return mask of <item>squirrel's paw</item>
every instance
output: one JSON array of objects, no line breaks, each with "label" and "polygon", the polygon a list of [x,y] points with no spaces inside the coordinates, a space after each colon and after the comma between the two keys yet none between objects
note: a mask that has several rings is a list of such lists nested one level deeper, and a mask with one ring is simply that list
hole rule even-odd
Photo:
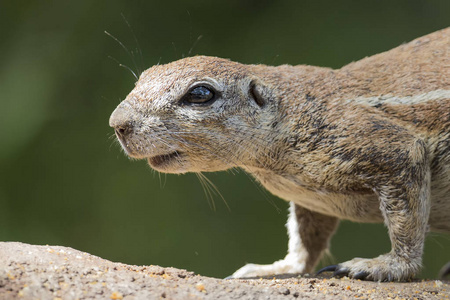
[{"label": "squirrel's paw", "polygon": [[286,258],[285,259],[277,261],[272,264],[265,265],[253,264],[247,264],[239,269],[226,279],[241,278],[256,278],[274,275],[285,274],[297,274],[305,272],[305,265]]},{"label": "squirrel's paw", "polygon": [[338,277],[346,276],[350,278],[356,279],[376,281],[380,282],[384,281],[388,282],[393,281],[406,281],[411,280],[420,268],[420,264],[411,260],[406,260],[395,255],[389,254],[385,254],[372,259],[356,258],[346,262],[333,266],[329,266],[319,270],[317,274],[328,271],[334,271],[333,276]]}]

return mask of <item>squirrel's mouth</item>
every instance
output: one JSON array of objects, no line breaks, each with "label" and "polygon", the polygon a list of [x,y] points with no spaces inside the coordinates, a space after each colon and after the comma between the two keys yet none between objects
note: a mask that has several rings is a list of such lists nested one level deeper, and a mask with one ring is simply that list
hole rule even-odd
[{"label": "squirrel's mouth", "polygon": [[182,153],[177,151],[167,154],[159,155],[147,158],[150,165],[154,168],[160,168],[166,166],[175,160],[179,159],[182,155]]}]

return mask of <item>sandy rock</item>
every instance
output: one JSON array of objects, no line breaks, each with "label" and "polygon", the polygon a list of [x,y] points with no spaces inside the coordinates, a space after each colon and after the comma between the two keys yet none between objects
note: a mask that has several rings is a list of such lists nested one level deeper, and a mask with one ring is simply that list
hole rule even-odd
[{"label": "sandy rock", "polygon": [[184,270],[154,266],[134,266],[111,262],[84,252],[61,246],[38,246],[12,242],[0,242],[0,299],[157,299],[337,299],[356,299],[425,299],[450,299],[450,281],[425,281],[406,283],[381,283],[344,279],[304,277],[294,277],[283,279],[225,280],[200,276]]}]

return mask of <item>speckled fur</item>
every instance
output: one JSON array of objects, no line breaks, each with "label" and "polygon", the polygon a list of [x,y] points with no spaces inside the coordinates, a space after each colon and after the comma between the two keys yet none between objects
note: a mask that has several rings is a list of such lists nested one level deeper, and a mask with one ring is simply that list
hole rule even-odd
[{"label": "speckled fur", "polygon": [[[450,27],[385,52],[350,64],[338,70],[301,65],[272,67],[263,65],[244,65],[220,58],[197,56],[150,68],[142,74],[134,89],[112,114],[109,124],[115,128],[124,149],[131,157],[148,159],[151,166],[159,171],[173,173],[216,171],[239,167],[250,173],[273,194],[291,202],[290,217],[287,225],[290,238],[288,256],[272,265],[248,265],[235,272],[232,277],[247,277],[273,274],[311,272],[325,249],[341,218],[359,222],[384,222],[388,228],[392,246],[391,252],[372,259],[357,258],[340,264],[336,269],[351,277],[380,281],[403,281],[413,277],[420,270],[425,235],[428,230],[450,233]],[[205,81],[218,92],[219,97],[213,104],[204,106],[185,105],[179,101],[192,85]],[[156,163],[155,157],[173,153],[171,160],[167,155],[162,163]]]}]

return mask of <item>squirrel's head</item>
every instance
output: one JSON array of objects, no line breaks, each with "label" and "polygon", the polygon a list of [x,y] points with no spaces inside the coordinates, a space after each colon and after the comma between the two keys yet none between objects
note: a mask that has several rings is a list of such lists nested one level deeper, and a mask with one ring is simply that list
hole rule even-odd
[{"label": "squirrel's head", "polygon": [[239,166],[244,166],[258,159],[258,152],[262,151],[261,147],[267,148],[269,130],[277,122],[275,113],[277,102],[270,88],[257,76],[253,74],[249,66],[214,57],[198,56],[187,58],[164,65],[157,65],[143,72],[133,90],[111,115],[110,126],[114,128],[117,137],[126,153],[132,158],[147,159],[151,167],[161,172],[176,173],[210,171],[217,171]]}]

